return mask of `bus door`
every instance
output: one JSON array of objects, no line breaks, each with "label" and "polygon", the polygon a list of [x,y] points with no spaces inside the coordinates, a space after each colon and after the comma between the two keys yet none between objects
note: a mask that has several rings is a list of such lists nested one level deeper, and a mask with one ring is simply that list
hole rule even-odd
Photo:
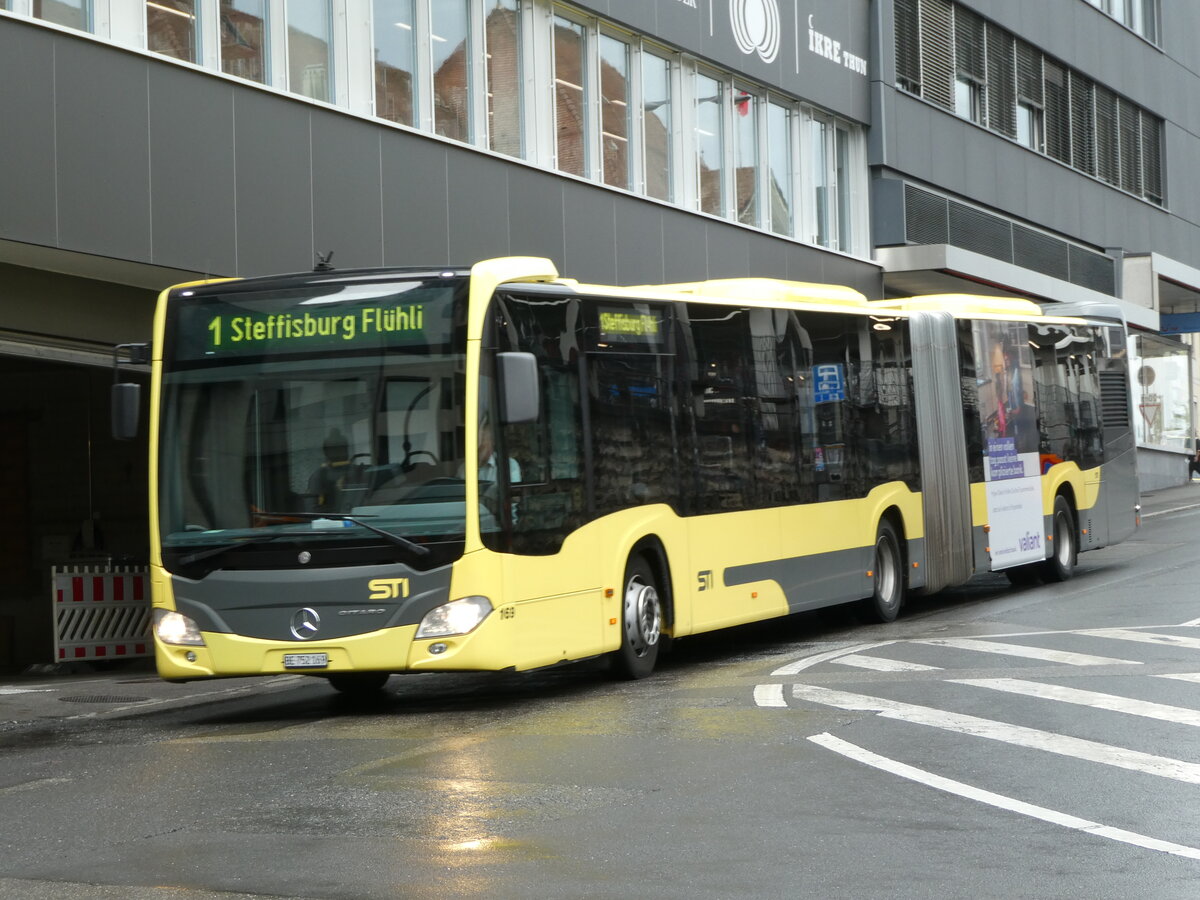
[{"label": "bus door", "polygon": [[945,587],[964,582],[974,574],[974,562],[970,489],[965,448],[966,443],[956,321],[948,312],[916,312],[911,318],[913,373],[924,520],[926,558],[924,591],[931,593]]}]

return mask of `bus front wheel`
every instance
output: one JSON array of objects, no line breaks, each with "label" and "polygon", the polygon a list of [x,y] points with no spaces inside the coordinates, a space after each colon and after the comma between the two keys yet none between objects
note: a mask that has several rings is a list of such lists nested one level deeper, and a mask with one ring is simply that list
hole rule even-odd
[{"label": "bus front wheel", "polygon": [[901,608],[904,592],[904,576],[903,555],[898,535],[890,521],[883,519],[879,523],[875,545],[873,572],[874,591],[864,602],[864,611],[870,620],[880,623],[889,623],[895,621]]},{"label": "bus front wheel", "polygon": [[1063,582],[1071,578],[1074,572],[1078,551],[1078,534],[1075,522],[1075,517],[1069,502],[1060,494],[1055,499],[1052,521],[1053,544],[1050,556],[1043,565],[1042,576],[1048,582]]},{"label": "bus front wheel", "polygon": [[643,556],[635,556],[628,562],[625,573],[621,616],[622,635],[620,648],[613,653],[611,660],[612,673],[619,678],[631,680],[643,678],[651,674],[656,664],[662,637],[663,605],[654,571]]}]

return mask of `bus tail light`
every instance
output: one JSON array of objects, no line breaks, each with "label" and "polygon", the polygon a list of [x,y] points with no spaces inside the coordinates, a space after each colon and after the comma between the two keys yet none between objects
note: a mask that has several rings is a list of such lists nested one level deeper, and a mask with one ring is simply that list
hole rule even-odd
[{"label": "bus tail light", "polygon": [[425,615],[415,635],[416,639],[464,635],[475,629],[493,609],[490,599],[480,596],[471,596],[451,601],[435,608]]},{"label": "bus tail light", "polygon": [[205,644],[195,621],[175,611],[160,609],[153,609],[153,625],[155,634],[163,643],[175,645],[190,645],[201,646]]}]

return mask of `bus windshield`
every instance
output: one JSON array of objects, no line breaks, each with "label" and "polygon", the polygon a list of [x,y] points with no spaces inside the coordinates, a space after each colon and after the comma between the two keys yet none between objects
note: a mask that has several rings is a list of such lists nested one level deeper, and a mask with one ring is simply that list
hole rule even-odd
[{"label": "bus windshield", "polygon": [[161,402],[159,506],[164,562],[169,569],[186,569],[204,559],[206,568],[278,567],[304,549],[324,566],[400,559],[424,566],[444,563],[460,555],[465,531],[463,452],[466,276],[461,273],[422,273],[409,278],[392,273],[389,279],[298,279],[265,289],[238,290],[238,282],[175,292],[167,310]]}]

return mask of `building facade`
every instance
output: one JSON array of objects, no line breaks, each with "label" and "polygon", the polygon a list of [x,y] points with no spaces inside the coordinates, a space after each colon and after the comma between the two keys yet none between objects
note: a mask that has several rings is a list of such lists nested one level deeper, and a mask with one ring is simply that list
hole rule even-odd
[{"label": "building facade", "polygon": [[851,285],[872,297],[937,292],[995,292],[1053,300],[1118,301],[1136,330],[1145,488],[1182,481],[1193,426],[1190,339],[1176,334],[1200,300],[1199,52],[1190,45],[1200,13],[1184,0],[589,0],[0,0],[0,368],[11,384],[0,400],[0,468],[6,484],[0,555],[0,666],[49,661],[50,624],[47,576],[50,566],[145,558],[145,446],[109,440],[107,397],[114,343],[148,339],[156,291],[203,275],[246,276],[301,270],[332,250],[334,266],[460,264],[509,253],[551,257],[565,276],[626,284],[756,275]]}]

